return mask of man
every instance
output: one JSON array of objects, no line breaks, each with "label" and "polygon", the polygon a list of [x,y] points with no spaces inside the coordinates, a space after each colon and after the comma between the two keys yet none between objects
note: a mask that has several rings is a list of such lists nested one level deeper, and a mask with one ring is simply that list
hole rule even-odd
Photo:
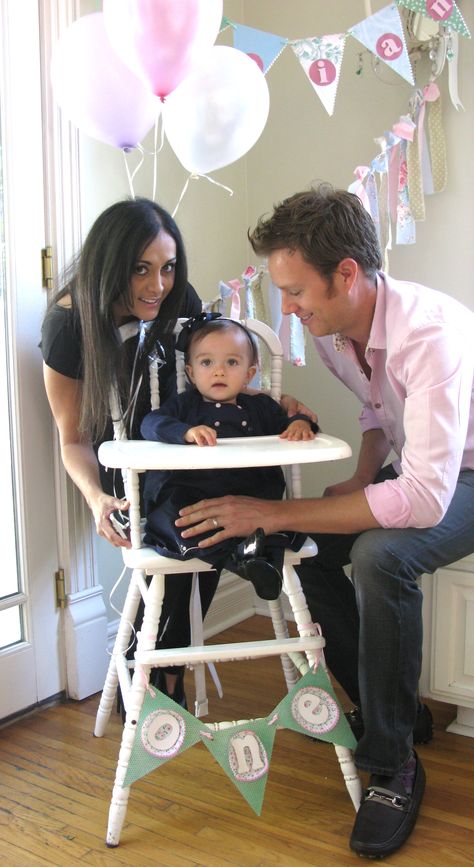
[{"label": "man", "polygon": [[[234,536],[246,536],[258,526],[270,534],[283,529],[312,533],[318,542],[319,556],[300,572],[310,608],[326,633],[329,665],[350,696],[360,700],[364,729],[355,754],[357,767],[371,774],[353,829],[349,846],[360,855],[379,858],[394,852],[405,842],[414,827],[425,784],[423,766],[412,746],[422,649],[421,594],[416,579],[474,552],[474,314],[451,297],[414,283],[394,281],[380,271],[381,257],[374,224],[356,196],[321,185],[317,190],[296,194],[279,204],[270,218],[260,220],[250,239],[256,253],[267,255],[270,277],[281,293],[282,312],[295,313],[311,334],[322,361],[361,401],[362,444],[354,477],[327,490],[323,498],[275,502],[233,497],[202,501],[182,511],[177,523],[188,537],[212,526],[220,528],[203,546]],[[353,588],[345,579],[340,565],[351,562]],[[398,456],[392,466],[383,467],[391,450]],[[358,672],[353,668],[358,648]]]}]

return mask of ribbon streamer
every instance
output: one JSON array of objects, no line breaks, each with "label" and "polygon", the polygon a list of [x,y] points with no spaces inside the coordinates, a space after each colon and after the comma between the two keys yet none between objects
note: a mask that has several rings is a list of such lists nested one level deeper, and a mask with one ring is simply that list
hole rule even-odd
[{"label": "ribbon streamer", "polygon": [[233,196],[233,190],[229,187],[219,182],[207,175],[203,174],[190,173],[185,183],[180,195],[177,203],[173,212],[172,213],[172,217],[174,218],[178,210],[182,200],[188,188],[190,180],[198,180],[202,178],[217,186],[222,188],[229,193],[230,196]]}]

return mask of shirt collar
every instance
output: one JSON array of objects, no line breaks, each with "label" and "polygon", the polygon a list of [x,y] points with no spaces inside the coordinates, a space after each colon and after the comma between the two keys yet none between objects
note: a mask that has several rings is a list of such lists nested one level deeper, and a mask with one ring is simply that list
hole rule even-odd
[{"label": "shirt collar", "polygon": [[[367,345],[367,351],[377,349],[386,349],[385,305],[386,275],[382,272],[378,272],[376,278],[376,286],[377,290],[376,297],[376,301],[370,334]],[[333,341],[333,345],[336,352],[344,352],[350,341],[346,336],[336,332],[332,337]]]}]

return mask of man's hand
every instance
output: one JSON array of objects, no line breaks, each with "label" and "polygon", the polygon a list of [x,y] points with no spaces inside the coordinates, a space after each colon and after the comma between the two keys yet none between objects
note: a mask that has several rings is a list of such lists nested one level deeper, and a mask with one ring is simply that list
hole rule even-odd
[{"label": "man's hand", "polygon": [[200,425],[188,429],[184,437],[185,441],[190,444],[194,443],[200,446],[215,446],[217,442],[217,436],[215,430],[205,425]]},{"label": "man's hand", "polygon": [[185,528],[182,533],[182,537],[187,539],[205,532],[216,531],[211,535],[199,542],[199,548],[206,548],[232,537],[245,537],[260,527],[267,533],[273,532],[272,517],[275,507],[281,505],[280,501],[262,500],[255,498],[243,496],[228,496],[220,498],[200,501],[180,510],[180,516],[175,522],[176,526]]},{"label": "man's hand", "polygon": [[318,416],[310,409],[298,401],[298,399],[290,395],[282,394],[280,400],[280,405],[291,419],[292,415],[298,414],[307,415],[314,423],[318,423]]},{"label": "man's hand", "polygon": [[315,435],[312,430],[309,423],[301,419],[298,419],[288,425],[285,431],[280,434],[280,438],[288,439],[290,441],[294,441],[311,440],[315,438]]}]

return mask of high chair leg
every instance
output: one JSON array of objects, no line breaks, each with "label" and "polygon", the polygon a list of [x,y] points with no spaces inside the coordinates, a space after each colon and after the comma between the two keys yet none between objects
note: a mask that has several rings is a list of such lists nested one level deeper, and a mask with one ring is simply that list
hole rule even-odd
[{"label": "high chair leg", "polygon": [[[130,643],[133,628],[141,596],[137,581],[136,569],[134,570],[131,577],[111,658],[109,664],[106,678],[97,712],[94,732],[94,736],[99,737],[103,736],[115,702],[116,692],[119,681],[118,666],[127,672],[121,680],[125,681],[127,677],[130,685],[130,677],[126,663],[125,655]],[[124,707],[126,698],[123,694]]]},{"label": "high chair leg", "polygon": [[[150,667],[146,667],[136,664],[134,672],[127,707],[126,715],[109,813],[109,817],[106,841],[107,847],[115,847],[119,844],[121,832],[127,809],[130,790],[130,786],[124,787],[123,783],[126,776],[133,746],[138,727],[137,723],[140,715],[149,681]],[[144,616],[142,626],[137,638],[137,652],[154,650],[155,646],[164,595],[164,575],[154,575],[146,598]]]},{"label": "high chair leg", "polygon": [[[277,600],[268,600],[268,603],[273,625],[275,636],[278,638],[289,638],[289,633],[286,619],[284,615],[281,595]],[[282,665],[284,677],[288,691],[296,684],[299,678],[299,674],[297,669],[287,654],[284,654],[280,657]]]},{"label": "high chair leg", "polygon": [[[298,576],[293,566],[285,565],[283,571],[283,587],[288,596],[295,618],[299,634],[303,637],[314,633],[315,626],[311,622],[311,618]],[[334,746],[348,792],[356,811],[359,807],[362,794],[362,785],[354,761],[352,751],[348,748],[334,744]],[[314,665],[316,656],[312,653],[307,653],[308,664]],[[321,660],[329,677],[323,654]]]}]

